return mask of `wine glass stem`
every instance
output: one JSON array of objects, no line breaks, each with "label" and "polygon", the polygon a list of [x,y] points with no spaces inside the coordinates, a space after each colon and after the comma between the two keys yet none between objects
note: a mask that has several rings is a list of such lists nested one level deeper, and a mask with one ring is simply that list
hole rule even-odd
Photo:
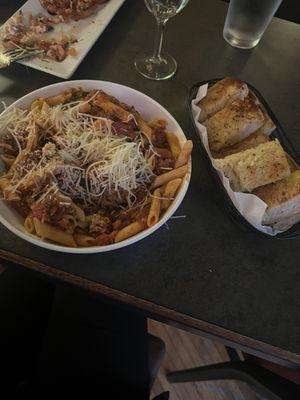
[{"label": "wine glass stem", "polygon": [[165,21],[157,20],[157,31],[154,46],[154,50],[152,58],[157,62],[160,62],[161,58],[161,53],[163,38],[163,33],[166,22]]}]

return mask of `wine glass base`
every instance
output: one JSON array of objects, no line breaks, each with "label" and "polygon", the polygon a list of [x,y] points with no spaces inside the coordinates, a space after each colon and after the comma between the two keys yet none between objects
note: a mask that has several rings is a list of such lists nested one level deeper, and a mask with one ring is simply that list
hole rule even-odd
[{"label": "wine glass base", "polygon": [[164,80],[169,78],[173,76],[177,69],[177,64],[174,58],[168,54],[164,53],[160,57],[159,59],[154,59],[152,55],[141,55],[136,58],[134,63],[136,68],[139,73],[148,78],[154,80]]}]

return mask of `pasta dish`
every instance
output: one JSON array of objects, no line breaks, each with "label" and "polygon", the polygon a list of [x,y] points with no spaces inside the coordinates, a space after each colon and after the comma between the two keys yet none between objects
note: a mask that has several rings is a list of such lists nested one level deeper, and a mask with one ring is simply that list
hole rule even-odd
[{"label": "pasta dish", "polygon": [[102,246],[122,241],[156,224],[170,205],[181,185],[183,178],[189,171],[188,163],[192,148],[192,142],[188,141],[181,147],[175,134],[166,130],[167,121],[159,119],[147,121],[133,108],[100,90],[86,91],[80,88],[72,88],[48,98],[38,98],[26,109],[11,107],[0,116],[0,155],[5,165],[5,170],[0,179],[0,194],[3,200],[7,202],[25,218],[24,226],[27,231],[40,237],[64,245],[74,247]]}]

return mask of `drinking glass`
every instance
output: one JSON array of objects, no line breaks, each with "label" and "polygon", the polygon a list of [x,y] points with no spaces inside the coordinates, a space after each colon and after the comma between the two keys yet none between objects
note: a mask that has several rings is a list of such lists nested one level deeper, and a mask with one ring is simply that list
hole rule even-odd
[{"label": "drinking glass", "polygon": [[244,49],[248,49],[252,48],[258,44],[264,32],[282,1],[283,0],[231,0],[229,6],[223,33],[224,39],[232,46]]},{"label": "drinking glass", "polygon": [[163,31],[167,21],[178,13],[185,7],[189,0],[145,0],[145,3],[149,11],[153,14],[156,19],[157,25],[157,32],[155,41],[153,54],[143,54],[136,57],[135,64],[137,71],[147,78],[155,80],[162,80],[167,79],[174,75],[177,69],[177,63],[173,57],[166,53],[161,53],[163,38]]}]

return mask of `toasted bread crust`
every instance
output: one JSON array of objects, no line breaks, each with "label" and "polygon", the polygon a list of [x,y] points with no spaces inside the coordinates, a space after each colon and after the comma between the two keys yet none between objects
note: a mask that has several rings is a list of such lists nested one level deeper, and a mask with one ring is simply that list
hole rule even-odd
[{"label": "toasted bread crust", "polygon": [[252,133],[259,129],[264,124],[264,116],[258,104],[250,98],[246,98],[245,100],[236,100],[225,107],[203,123],[207,129],[208,138],[210,149],[214,151],[217,151],[225,147],[231,146],[247,137]]},{"label": "toasted bread crust", "polygon": [[223,159],[219,159],[215,160],[215,164],[218,169],[222,170],[229,179],[232,187],[234,191],[250,192],[256,188],[279,180],[284,178],[290,174],[290,167],[283,149],[278,141],[274,140],[261,144],[253,149],[250,149],[234,154],[228,156]]},{"label": "toasted bread crust", "polygon": [[286,152],[286,156],[290,167],[291,173],[297,170],[299,170],[299,166],[293,158],[287,153]]},{"label": "toasted bread crust", "polygon": [[265,143],[269,141],[267,137],[260,131],[262,130],[258,130],[240,142],[239,142],[234,145],[221,149],[220,151],[213,154],[214,158],[224,158],[229,155],[238,153],[245,150],[249,149],[254,148],[263,143]]},{"label": "toasted bread crust", "polygon": [[205,120],[214,114],[219,111],[227,104],[237,99],[244,99],[248,94],[248,89],[247,84],[237,79],[230,77],[226,77],[208,89],[206,96],[197,104],[201,109],[199,120],[201,122]]},{"label": "toasted bread crust", "polygon": [[270,208],[288,201],[300,195],[300,170],[296,170],[288,176],[283,179],[276,182],[257,188],[253,193],[264,201]]}]

